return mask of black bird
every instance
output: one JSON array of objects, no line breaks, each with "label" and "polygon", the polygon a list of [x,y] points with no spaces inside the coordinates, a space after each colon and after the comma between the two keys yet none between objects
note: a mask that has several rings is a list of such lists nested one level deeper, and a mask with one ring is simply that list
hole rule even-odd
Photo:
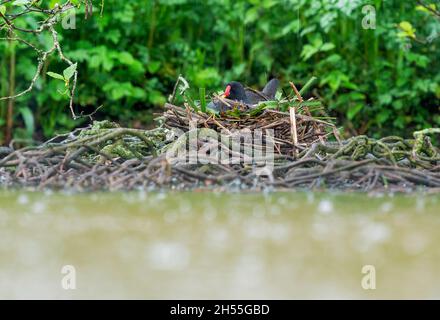
[{"label": "black bird", "polygon": [[256,104],[261,101],[262,101],[274,100],[279,84],[279,80],[275,78],[268,82],[262,91],[262,92],[250,89],[246,89],[246,94],[251,105],[252,104]]},{"label": "black bird", "polygon": [[[244,86],[239,82],[234,81],[227,84],[223,97],[232,100],[236,101],[241,102],[247,105],[254,105],[261,101],[273,100],[277,91],[279,84],[279,80],[274,78],[267,83],[262,92],[256,90],[244,88]],[[212,101],[207,107],[217,111],[226,110],[230,109],[230,107],[220,101]]]}]

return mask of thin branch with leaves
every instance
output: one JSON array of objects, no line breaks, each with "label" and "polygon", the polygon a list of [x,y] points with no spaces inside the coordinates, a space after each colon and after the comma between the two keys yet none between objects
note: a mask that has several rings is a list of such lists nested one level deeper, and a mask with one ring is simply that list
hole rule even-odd
[{"label": "thin branch with leaves", "polygon": [[[28,87],[19,93],[10,94],[10,96],[0,97],[0,101],[7,100],[13,100],[23,96],[32,91],[41,75],[43,68],[49,57],[58,52],[59,59],[68,65],[61,75],[50,71],[48,75],[54,78],[65,81],[67,89],[65,93],[69,96],[69,108],[73,119],[79,119],[74,110],[74,99],[78,77],[77,64],[64,55],[57,33],[55,29],[60,23],[63,15],[74,10],[82,5],[86,8],[85,12],[86,18],[92,14],[92,7],[93,5],[91,0],[68,0],[61,4],[57,3],[50,9],[46,9],[42,7],[44,1],[38,0],[2,0],[0,6],[0,32],[4,34],[0,37],[0,41],[18,42],[35,51],[37,56],[37,69]],[[29,40],[24,38],[26,34],[40,35],[47,32],[51,36],[53,43],[49,49],[45,50],[39,48]],[[30,15],[37,17],[42,17],[39,22],[39,27],[34,29],[23,28],[18,26],[18,22],[23,20]],[[101,9],[103,8],[104,0],[101,0]]]}]

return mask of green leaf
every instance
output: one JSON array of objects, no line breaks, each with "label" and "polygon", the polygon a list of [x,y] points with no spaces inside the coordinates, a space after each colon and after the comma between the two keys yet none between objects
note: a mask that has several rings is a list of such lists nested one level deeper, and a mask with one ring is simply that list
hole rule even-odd
[{"label": "green leaf", "polygon": [[240,118],[243,114],[238,108],[234,107],[233,109],[225,111],[228,116]]},{"label": "green leaf", "polygon": [[380,123],[378,124],[382,124],[384,123],[388,120],[391,115],[391,111],[388,109],[382,109],[376,116],[376,122]]},{"label": "green leaf", "polygon": [[326,52],[324,51],[329,51],[335,48],[335,45],[332,43],[325,43],[320,49],[320,51]]},{"label": "green leaf", "polygon": [[161,92],[156,90],[152,90],[152,91],[148,93],[148,101],[153,105],[157,106],[161,106],[165,104],[166,103],[166,99]]},{"label": "green leaf", "polygon": [[77,63],[75,63],[70,66],[63,71],[64,79],[66,80],[70,80],[74,74],[77,68]]},{"label": "green leaf", "polygon": [[404,105],[402,100],[397,100],[392,103],[393,108],[397,110],[401,110],[402,109]]},{"label": "green leaf", "polygon": [[254,7],[248,10],[247,11],[245,15],[244,24],[246,25],[250,24],[254,22],[258,19],[259,14],[258,13],[258,7]]},{"label": "green leaf", "polygon": [[314,55],[319,51],[319,49],[311,45],[308,45],[308,44],[304,46],[302,52],[301,51],[301,56],[303,61],[306,61]]},{"label": "green leaf", "polygon": [[11,4],[18,6],[22,6],[27,4],[31,1],[29,0],[17,0],[15,1]]},{"label": "green leaf", "polygon": [[266,109],[278,109],[279,105],[280,104],[276,101],[263,101],[265,102],[260,102],[256,108],[252,109],[249,111],[249,115],[254,116],[256,116]]},{"label": "green leaf", "polygon": [[[129,82],[120,82],[112,81],[107,83],[103,86],[104,93],[105,92],[110,93],[111,99],[114,100],[119,100],[125,97],[132,97],[133,95],[133,87],[131,83]],[[137,94],[139,93],[134,93]]]},{"label": "green leaf", "polygon": [[206,93],[205,88],[201,88],[199,89],[200,103],[201,111],[204,113],[206,113]]},{"label": "green leaf", "polygon": [[315,31],[316,29],[316,25],[312,25],[303,29],[302,30],[300,34],[301,37]]},{"label": "green leaf", "polygon": [[299,92],[301,96],[302,95],[306,93],[307,93],[308,90],[313,84],[317,79],[317,77],[312,77],[301,89]]},{"label": "green leaf", "polygon": [[301,102],[297,101],[293,103],[293,106],[298,107],[300,106],[305,107],[318,107],[322,106],[322,105],[321,101],[305,101]]},{"label": "green leaf", "polygon": [[363,104],[359,103],[360,104],[355,104],[354,106],[350,107],[348,111],[347,112],[347,116],[349,120],[351,120],[360,112],[363,107]]},{"label": "green leaf", "polygon": [[[431,13],[432,15],[433,11],[436,11],[436,5],[434,4],[430,4],[429,3],[428,8],[427,8],[421,5],[416,6],[416,10],[419,11],[429,13]],[[427,9],[430,8],[431,10]]]},{"label": "green leaf", "polygon": [[6,6],[2,5],[0,7],[0,13],[4,15],[6,12]]},{"label": "green leaf", "polygon": [[193,99],[189,93],[188,92],[184,92],[183,97],[184,95],[184,99],[191,107],[191,108],[197,112],[199,111],[199,109],[196,105]]},{"label": "green leaf", "polygon": [[391,103],[392,101],[392,95],[388,93],[382,93],[384,94],[380,94],[378,98],[381,105],[387,105]]},{"label": "green leaf", "polygon": [[293,32],[295,33],[299,31],[300,29],[300,22],[297,18],[296,20],[294,20],[290,23],[285,26],[281,31],[281,36],[285,36],[290,33]]},{"label": "green leaf", "polygon": [[132,53],[126,52],[121,52],[118,56],[119,61],[123,64],[128,65],[132,65],[135,60],[131,54]]},{"label": "green leaf", "polygon": [[53,78],[58,79],[64,81],[65,81],[64,77],[61,75],[57,73],[51,72],[47,72],[47,75]]},{"label": "green leaf", "polygon": [[323,41],[321,35],[317,34],[312,37],[310,41],[312,46],[316,48],[317,49],[318,49],[323,45]]},{"label": "green leaf", "polygon": [[413,28],[412,24],[406,21],[404,21],[399,24],[399,28],[404,32],[398,34],[401,37],[409,37],[414,39],[416,38],[415,31],[416,33],[416,29]]},{"label": "green leaf", "polygon": [[160,61],[151,61],[147,66],[147,68],[149,72],[149,73],[154,74],[160,69],[161,65]]},{"label": "green leaf", "polygon": [[29,137],[32,137],[33,133],[34,135],[35,128],[34,117],[32,111],[27,107],[22,107],[24,108],[20,108],[20,113],[23,119],[26,129],[26,131]]}]

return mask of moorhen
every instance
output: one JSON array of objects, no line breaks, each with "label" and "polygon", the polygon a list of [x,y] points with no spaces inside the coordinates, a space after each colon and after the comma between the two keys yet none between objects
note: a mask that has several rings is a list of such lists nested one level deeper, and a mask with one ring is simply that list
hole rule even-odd
[{"label": "moorhen", "polygon": [[[279,80],[275,78],[267,83],[262,92],[255,90],[249,89],[245,89],[243,85],[239,82],[234,81],[227,84],[225,91],[223,96],[228,99],[236,101],[241,102],[247,105],[254,105],[261,101],[273,100],[277,91],[279,84]],[[213,101],[208,104],[208,108],[212,109],[216,111],[227,110],[231,108],[220,101]]]}]

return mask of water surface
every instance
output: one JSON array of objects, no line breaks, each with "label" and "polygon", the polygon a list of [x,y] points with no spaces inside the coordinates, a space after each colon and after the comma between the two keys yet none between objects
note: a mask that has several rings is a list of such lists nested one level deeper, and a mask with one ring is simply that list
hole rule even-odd
[{"label": "water surface", "polygon": [[[0,192],[0,298],[133,298],[138,299],[161,298],[169,299],[180,298],[209,299],[213,298],[252,299],[336,298],[440,298],[440,195],[386,196],[374,197],[358,194],[281,193],[269,194],[155,193],[80,194]],[[364,265],[373,265],[376,271],[376,290],[366,290],[361,287],[362,271]],[[63,290],[61,268],[66,265],[73,265],[76,271],[76,290]]]}]

